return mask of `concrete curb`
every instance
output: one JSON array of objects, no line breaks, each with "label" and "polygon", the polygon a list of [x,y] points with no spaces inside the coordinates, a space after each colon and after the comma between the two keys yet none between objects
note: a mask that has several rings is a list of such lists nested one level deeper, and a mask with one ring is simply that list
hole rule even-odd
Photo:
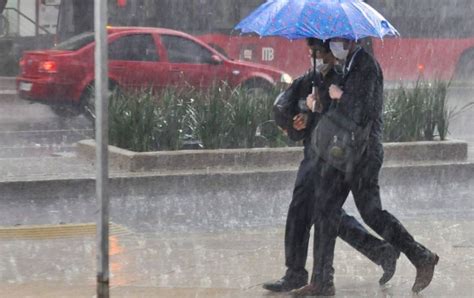
[{"label": "concrete curb", "polygon": [[17,99],[18,98],[17,94],[16,85],[16,77],[1,77],[0,75],[0,100],[5,101],[12,101]]},{"label": "concrete curb", "polygon": [[[120,218],[126,226],[138,226],[144,230],[163,231],[205,230],[265,226],[270,226],[284,222],[295,178],[295,167],[288,169],[256,169],[225,171],[195,171],[186,173],[170,172],[141,174],[119,173],[113,174],[110,180],[110,191],[112,218]],[[408,165],[388,165],[383,168],[380,179],[384,206],[390,210],[397,209],[403,214],[415,214],[419,212],[437,212],[441,210],[459,212],[473,212],[472,196],[474,181],[474,163],[470,162]],[[11,216],[0,220],[0,226],[86,222],[94,221],[96,212],[95,191],[95,181],[92,173],[89,177],[75,178],[52,177],[41,180],[0,182],[2,193],[0,205]],[[23,214],[30,214],[26,219]],[[346,208],[354,211],[350,206]]]},{"label": "concrete curb", "polygon": [[[233,149],[207,150],[193,150],[150,152],[138,153],[113,146],[109,146],[109,164],[112,169],[134,172],[159,170],[160,171],[239,168],[281,167],[288,166],[293,166],[299,163],[303,157],[302,147],[275,148]],[[467,159],[468,147],[467,142],[456,140],[449,140],[445,141],[414,142],[404,143],[384,143],[385,161],[389,162],[448,161],[462,161]],[[84,140],[77,143],[77,155],[91,162],[95,162],[95,140]]]}]

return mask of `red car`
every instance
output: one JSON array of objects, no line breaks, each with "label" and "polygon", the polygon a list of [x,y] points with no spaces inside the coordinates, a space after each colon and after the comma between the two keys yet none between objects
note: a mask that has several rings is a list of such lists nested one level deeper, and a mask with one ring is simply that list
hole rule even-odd
[{"label": "red car", "polygon": [[[182,32],[160,28],[118,27],[108,29],[109,65],[109,76],[110,88],[119,88],[119,90],[127,90],[151,87],[158,88],[169,86],[183,86],[188,84],[200,88],[208,87],[216,81],[226,81],[231,87],[242,86],[250,88],[267,88],[280,83],[291,84],[291,76],[272,67],[229,59],[225,55],[199,40]],[[77,106],[89,101],[93,95],[90,87],[94,85],[94,33],[88,32],[76,36],[48,50],[25,52],[20,62],[20,74],[17,78],[17,88],[21,98],[55,104],[71,103]]]}]

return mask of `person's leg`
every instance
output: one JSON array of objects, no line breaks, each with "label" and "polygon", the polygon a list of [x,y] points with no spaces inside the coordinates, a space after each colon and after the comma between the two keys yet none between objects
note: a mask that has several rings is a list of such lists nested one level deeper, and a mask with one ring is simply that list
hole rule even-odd
[{"label": "person's leg", "polygon": [[338,236],[347,243],[369,259],[376,264],[381,266],[384,272],[378,283],[382,285],[388,282],[394,275],[396,268],[396,263],[399,256],[400,252],[386,241],[380,239],[374,236],[361,224],[352,216],[346,214],[344,210],[342,210],[342,217],[339,225]]},{"label": "person's leg", "polygon": [[[341,215],[342,215],[338,231],[338,236],[344,241],[354,248],[373,262],[378,265],[382,265],[382,260],[387,251],[393,251],[394,249],[389,243],[374,236],[355,218],[349,215],[342,209]],[[349,195],[350,187],[348,183],[343,182],[337,187],[339,188],[338,195],[345,198]]]},{"label": "person's leg", "polygon": [[430,283],[435,266],[438,260],[438,256],[419,243],[415,241],[413,237],[401,223],[401,222],[388,212],[382,209],[378,179],[381,163],[378,159],[374,158],[368,160],[358,171],[351,184],[351,187],[356,205],[364,221],[368,225],[384,239],[399,250],[403,252],[414,265],[417,269],[417,277],[413,289],[416,293],[425,288]]},{"label": "person's leg", "polygon": [[294,188],[292,201],[289,208],[286,225],[285,234],[285,264],[289,270],[297,272],[303,271],[307,273],[305,266],[307,258],[308,244],[312,222],[312,212],[314,204],[314,187],[311,176],[314,172],[314,162],[305,160],[300,166]]},{"label": "person's leg", "polygon": [[292,200],[290,204],[287,216],[285,235],[285,263],[287,270],[283,278],[277,281],[265,283],[263,287],[268,290],[279,292],[286,291],[301,287],[307,284],[308,280],[308,273],[305,268],[308,248],[309,234],[312,223],[312,213],[314,202],[314,187],[312,177],[315,163],[305,158],[300,164],[295,183]]},{"label": "person's leg", "polygon": [[315,190],[314,225],[314,244],[313,251],[314,255],[313,260],[313,270],[310,284],[292,293],[296,296],[320,295],[331,296],[335,294],[333,279],[334,274],[333,263],[335,243],[342,216],[342,206],[347,196],[347,191],[340,187],[344,178],[338,171],[324,163],[318,167],[319,174],[316,175]]}]

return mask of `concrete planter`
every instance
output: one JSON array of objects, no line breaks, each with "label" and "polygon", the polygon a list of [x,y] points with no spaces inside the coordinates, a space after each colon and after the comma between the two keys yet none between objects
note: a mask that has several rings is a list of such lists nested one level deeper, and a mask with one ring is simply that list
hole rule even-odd
[{"label": "concrete planter", "polygon": [[[113,146],[109,146],[109,163],[112,170],[136,172],[159,170],[164,171],[181,171],[215,169],[270,168],[295,167],[303,157],[302,147],[282,148],[227,149],[215,150],[193,150],[150,152],[138,153]],[[406,143],[384,143],[385,155],[385,162],[405,163],[427,161],[462,161],[467,159],[468,145],[465,141],[451,140],[447,141],[414,142]],[[94,162],[95,158],[95,140],[83,140],[78,143],[77,148],[78,156],[82,157]]]}]

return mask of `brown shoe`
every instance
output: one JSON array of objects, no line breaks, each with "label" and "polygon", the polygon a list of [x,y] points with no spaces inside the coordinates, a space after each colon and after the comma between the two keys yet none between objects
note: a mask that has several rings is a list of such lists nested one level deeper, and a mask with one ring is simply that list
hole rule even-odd
[{"label": "brown shoe", "polygon": [[424,289],[429,285],[432,280],[434,273],[434,269],[439,260],[439,257],[435,254],[434,253],[431,259],[427,262],[423,264],[416,267],[417,272],[415,281],[413,286],[412,289],[413,292],[418,293]]},{"label": "brown shoe", "polygon": [[289,292],[291,293],[293,297],[319,296],[335,296],[335,288],[333,283],[331,282],[332,283],[325,284],[321,286],[311,283],[299,289]]}]

